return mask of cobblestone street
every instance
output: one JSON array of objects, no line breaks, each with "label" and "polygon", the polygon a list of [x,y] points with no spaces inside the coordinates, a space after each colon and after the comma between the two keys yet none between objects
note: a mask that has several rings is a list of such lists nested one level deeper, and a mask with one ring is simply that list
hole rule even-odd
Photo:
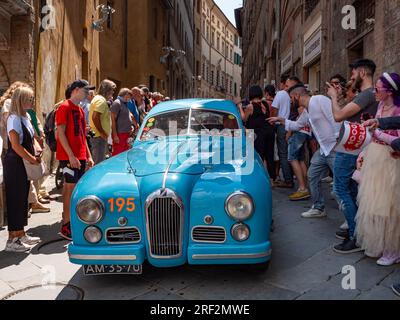
[{"label": "cobblestone street", "polygon": [[[332,245],[338,242],[334,235],[336,228],[344,221],[335,202],[330,198],[328,205],[328,218],[319,220],[304,220],[299,215],[309,206],[308,202],[291,203],[287,199],[288,191],[275,190],[273,194],[274,200],[275,231],[272,236],[273,256],[269,270],[264,273],[252,270],[245,266],[207,266],[197,267],[187,266],[169,269],[159,269],[145,264],[142,276],[109,275],[105,276],[84,276],[80,266],[71,264],[68,260],[66,249],[67,242],[58,240],[57,232],[59,231],[62,205],[60,200],[52,202],[51,214],[34,214],[30,220],[29,232],[42,238],[43,243],[35,247],[29,255],[0,252],[0,298],[15,299],[138,299],[142,300],[195,299],[215,300],[220,299],[237,299],[241,300],[258,299],[288,300],[301,299],[378,299],[393,300],[398,299],[391,291],[390,286],[400,279],[400,270],[398,266],[385,268],[376,265],[375,260],[367,258],[362,254],[339,255],[333,252]],[[343,290],[341,284],[345,275],[340,272],[345,265],[353,265],[356,269],[356,290]],[[49,271],[55,270],[56,284],[53,288],[40,287]],[[0,228],[0,248],[4,248],[7,237],[7,228]],[[54,176],[47,180],[48,190],[52,190],[51,195],[60,193],[54,188]],[[325,190],[329,196],[329,189],[326,183]]]}]

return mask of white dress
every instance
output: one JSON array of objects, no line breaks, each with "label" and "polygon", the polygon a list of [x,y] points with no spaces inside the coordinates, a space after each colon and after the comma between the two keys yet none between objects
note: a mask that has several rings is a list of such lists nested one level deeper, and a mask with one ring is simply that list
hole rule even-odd
[{"label": "white dress", "polygon": [[[363,164],[361,171],[362,179],[359,189],[358,199],[359,207],[356,219],[356,234],[359,245],[364,249],[367,256],[374,257],[380,257],[385,253],[400,254],[400,159],[395,159],[392,155],[393,150],[390,146],[372,142],[366,149]],[[390,135],[396,135],[391,132]]]}]

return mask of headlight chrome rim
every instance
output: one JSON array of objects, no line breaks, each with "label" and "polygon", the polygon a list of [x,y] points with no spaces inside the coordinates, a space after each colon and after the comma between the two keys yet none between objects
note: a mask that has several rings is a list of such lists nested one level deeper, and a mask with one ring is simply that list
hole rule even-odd
[{"label": "headlight chrome rim", "polygon": [[[225,211],[229,217],[235,220],[236,221],[240,222],[248,220],[252,217],[255,211],[255,205],[252,197],[247,192],[241,191],[238,191],[234,192],[228,196],[225,202]],[[250,213],[247,217],[238,219],[240,218],[235,217],[230,213],[228,208],[229,202],[234,196],[242,196],[246,197],[250,200],[252,207],[251,213]]]},{"label": "headlight chrome rim", "polygon": [[[76,206],[76,212],[79,220],[84,223],[89,225],[93,225],[99,223],[104,217],[105,212],[105,208],[104,204],[102,200],[96,196],[88,196],[79,200]],[[98,205],[100,212],[100,216],[95,220],[97,221],[85,221],[85,220],[81,218],[81,216],[79,212],[79,208],[83,203],[83,202],[88,200],[93,201]]]},{"label": "headlight chrome rim", "polygon": [[[250,237],[251,233],[251,229],[250,228],[247,224],[243,223],[237,223],[233,225],[231,229],[231,235],[234,240],[239,242],[243,242],[247,241]],[[241,228],[239,227],[243,227],[247,229],[248,231],[248,235],[246,239],[240,240],[242,239],[238,239],[234,236],[234,232],[237,228]]]},{"label": "headlight chrome rim", "polygon": [[[91,225],[92,226],[88,226],[84,231],[84,238],[88,243],[93,244],[98,244],[103,238],[103,234],[100,228],[99,228],[95,226]],[[95,230],[99,232],[99,240],[95,242],[93,242],[89,241],[87,237],[86,238],[86,233],[91,229]]]}]

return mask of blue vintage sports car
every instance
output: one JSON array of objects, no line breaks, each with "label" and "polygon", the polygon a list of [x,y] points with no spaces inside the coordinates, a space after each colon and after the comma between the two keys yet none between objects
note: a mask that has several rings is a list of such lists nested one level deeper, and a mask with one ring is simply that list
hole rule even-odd
[{"label": "blue vintage sports car", "polygon": [[70,262],[84,266],[84,274],[123,273],[141,273],[145,261],[156,267],[171,267],[186,264],[198,265],[227,264],[248,264],[266,267],[271,257],[271,245],[269,240],[272,217],[272,202],[270,180],[261,159],[254,150],[252,132],[245,131],[238,110],[233,102],[220,100],[197,100],[166,101],[154,107],[144,120],[132,149],[98,165],[86,173],[74,190],[71,206],[71,221],[73,240],[68,249]]}]

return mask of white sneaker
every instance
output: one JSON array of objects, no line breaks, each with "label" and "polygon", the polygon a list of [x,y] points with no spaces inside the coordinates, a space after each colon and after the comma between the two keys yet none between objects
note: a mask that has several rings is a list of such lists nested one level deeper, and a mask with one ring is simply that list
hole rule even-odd
[{"label": "white sneaker", "polygon": [[41,242],[41,239],[38,237],[34,237],[30,236],[27,234],[25,234],[25,236],[20,238],[20,241],[24,244],[30,246],[35,245]]},{"label": "white sneaker", "polygon": [[322,218],[327,217],[327,215],[325,211],[322,211],[317,209],[311,208],[310,210],[301,214],[302,217],[305,218]]},{"label": "white sneaker", "polygon": [[6,246],[5,251],[10,252],[26,252],[30,250],[31,248],[25,244],[21,242],[21,239],[19,238],[15,238],[11,240],[8,240]]},{"label": "white sneaker", "polygon": [[341,230],[348,230],[349,228],[347,221],[345,221],[340,227]]},{"label": "white sneaker", "polygon": [[400,263],[400,257],[395,255],[391,256],[384,256],[377,260],[377,264],[381,266],[389,266]]}]

